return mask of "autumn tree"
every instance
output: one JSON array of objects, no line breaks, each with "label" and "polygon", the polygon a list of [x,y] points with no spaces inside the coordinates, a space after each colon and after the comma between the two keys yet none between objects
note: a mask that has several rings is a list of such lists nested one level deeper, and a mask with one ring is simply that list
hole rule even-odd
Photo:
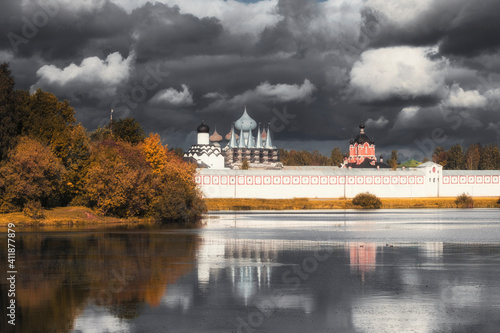
[{"label": "autumn tree", "polygon": [[394,170],[398,169],[397,168],[398,162],[398,157],[397,150],[392,150],[391,154],[391,158],[387,161],[388,165]]},{"label": "autumn tree", "polygon": [[80,124],[76,125],[70,125],[65,128],[64,131],[54,136],[51,146],[52,151],[60,160],[66,169],[61,196],[62,204],[68,204],[74,198],[82,193],[83,189],[83,177],[85,176],[86,170],[89,164],[90,152],[90,138],[84,127]]},{"label": "autumn tree", "polygon": [[16,107],[16,97],[14,89],[14,80],[9,69],[8,64],[4,63],[0,65],[0,161],[5,158],[9,150],[14,147],[19,130],[19,120],[20,122],[18,111]]},{"label": "autumn tree", "polygon": [[146,160],[149,162],[154,173],[160,173],[166,167],[169,154],[168,149],[166,145],[164,146],[161,142],[160,136],[157,134],[150,133],[148,137],[144,141],[142,148],[144,152]]},{"label": "autumn tree", "polygon": [[95,141],[110,140],[112,139],[112,134],[111,129],[107,126],[103,127],[99,126],[99,127],[90,133],[90,137],[91,141]]},{"label": "autumn tree", "polygon": [[57,157],[53,154],[50,148],[36,140],[26,137],[21,137],[16,147],[8,154],[7,159],[3,161],[0,167],[0,205],[2,211],[17,210],[22,209],[26,203],[32,201],[39,202],[44,206],[48,206],[56,203],[58,195],[65,172],[64,168]]},{"label": "autumn tree", "polygon": [[282,164],[288,166],[324,166],[331,165],[329,158],[321,154],[319,151],[315,150],[312,153],[307,151],[297,151],[293,150],[289,151],[280,149],[279,154]]},{"label": "autumn tree", "polygon": [[182,221],[197,221],[207,209],[198,188],[194,180],[194,176],[196,169],[195,165],[184,161],[171,152],[168,152],[167,163],[161,173],[155,175],[151,186],[153,193],[149,208],[148,215],[161,222]]},{"label": "autumn tree", "polygon": [[479,166],[481,156],[480,151],[481,153],[481,145],[479,144],[471,144],[468,148],[465,154],[464,159],[464,165],[465,169],[470,170],[477,170]]},{"label": "autumn tree", "polygon": [[144,216],[150,216],[159,221],[193,221],[199,218],[206,209],[194,179],[196,169],[194,165],[183,161],[161,144],[159,135],[151,134],[144,142],[137,145],[122,141],[107,140],[94,142],[91,146],[91,153],[90,162],[84,180],[84,189],[83,200],[106,215],[111,215],[123,217]]},{"label": "autumn tree", "polygon": [[241,165],[241,170],[248,170],[249,168],[249,163],[247,158],[244,158]]},{"label": "autumn tree", "polygon": [[115,139],[124,141],[133,144],[137,144],[145,139],[144,131],[142,127],[135,119],[131,118],[124,118],[112,123],[112,132]]},{"label": "autumn tree", "polygon": [[451,147],[449,151],[446,152],[446,156],[447,164],[445,165],[445,169],[450,170],[460,170],[464,168],[464,157],[463,150],[460,144],[456,144]]},{"label": "autumn tree", "polygon": [[480,159],[479,170],[491,170],[500,169],[500,152],[498,146],[495,144],[491,144],[484,146],[481,150],[480,155]]},{"label": "autumn tree", "polygon": [[332,149],[330,156],[330,164],[333,166],[340,166],[343,162],[343,155],[340,149],[341,148],[336,147]]},{"label": "autumn tree", "polygon": [[446,166],[447,162],[446,152],[444,148],[445,147],[436,147],[433,153],[432,157],[432,161],[443,166]]},{"label": "autumn tree", "polygon": [[112,215],[121,217],[142,216],[147,212],[151,178],[151,169],[141,148],[126,142],[115,142],[111,140],[95,142],[91,147],[91,154],[89,166],[83,180],[84,198],[90,206],[97,209],[106,215]]},{"label": "autumn tree", "polygon": [[21,126],[23,135],[28,135],[39,140],[43,143],[49,145],[54,141],[57,136],[65,132],[66,128],[71,125],[75,125],[76,121],[74,109],[70,106],[68,101],[59,101],[55,95],[38,89],[33,95],[23,94],[24,98],[20,101],[21,107],[25,111],[22,116]]}]

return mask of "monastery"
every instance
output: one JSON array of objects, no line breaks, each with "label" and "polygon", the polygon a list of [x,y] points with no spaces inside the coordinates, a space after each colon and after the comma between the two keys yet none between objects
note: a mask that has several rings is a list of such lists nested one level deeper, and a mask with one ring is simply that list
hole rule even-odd
[{"label": "monastery", "polygon": [[[360,133],[350,142],[349,155],[345,157],[342,165],[338,167],[283,167],[279,160],[278,149],[273,145],[270,127],[264,128],[249,116],[245,106],[243,114],[231,127],[230,131],[225,137],[228,143],[222,148],[222,136],[215,130],[211,136],[209,126],[203,123],[197,128],[198,140],[184,155],[184,159],[196,162],[199,167],[196,179],[205,198],[251,198],[274,199],[309,198],[351,198],[360,193],[368,192],[384,198],[455,197],[463,193],[473,196],[500,197],[500,170],[443,170],[441,165],[431,162],[424,163],[414,168],[392,170],[381,158],[377,160],[375,152],[375,143],[366,135],[364,123],[360,124]],[[249,170],[240,170],[245,158],[249,164]]]}]

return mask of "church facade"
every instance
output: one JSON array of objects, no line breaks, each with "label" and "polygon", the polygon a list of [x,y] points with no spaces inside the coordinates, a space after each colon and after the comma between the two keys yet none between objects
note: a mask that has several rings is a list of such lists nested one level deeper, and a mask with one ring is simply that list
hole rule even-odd
[{"label": "church facade", "polygon": [[[279,156],[278,149],[272,144],[272,133],[269,125],[265,128],[263,127],[250,117],[245,107],[242,116],[232,124],[230,131],[224,138],[218,133],[216,127],[211,136],[209,127],[203,123],[197,128],[198,136],[197,144],[192,146],[184,155],[184,159],[196,162],[200,168],[221,169],[240,169],[245,159],[251,169],[259,168],[262,169],[279,169],[283,167],[279,161]],[[223,143],[225,138],[228,143]]]},{"label": "church facade", "polygon": [[371,139],[365,134],[365,126],[363,121],[359,126],[360,132],[354,139],[350,141],[349,150],[348,156],[345,156],[343,161],[342,168],[389,168],[390,166],[383,162],[382,156],[380,156],[380,160],[377,161],[375,150],[375,142]]}]

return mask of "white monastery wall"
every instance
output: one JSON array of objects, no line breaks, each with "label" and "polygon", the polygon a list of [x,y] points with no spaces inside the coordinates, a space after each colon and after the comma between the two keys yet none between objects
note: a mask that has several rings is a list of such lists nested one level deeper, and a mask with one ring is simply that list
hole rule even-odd
[{"label": "white monastery wall", "polygon": [[303,168],[295,170],[231,170],[199,169],[196,179],[205,198],[251,198],[274,199],[309,198],[339,198],[343,197],[352,198],[358,193],[369,192],[381,197],[397,197],[406,198],[429,197],[454,197],[464,192],[474,196],[500,196],[500,171],[442,171],[441,166],[431,163],[426,167],[408,170],[345,169],[334,169],[330,167],[320,168]]}]

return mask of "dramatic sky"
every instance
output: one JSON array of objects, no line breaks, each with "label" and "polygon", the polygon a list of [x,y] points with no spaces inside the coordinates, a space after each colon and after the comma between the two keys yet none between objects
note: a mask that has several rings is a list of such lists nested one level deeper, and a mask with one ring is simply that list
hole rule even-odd
[{"label": "dramatic sky", "polygon": [[224,136],[246,106],[250,115],[259,123],[271,123],[276,146],[292,149],[319,150],[326,154],[335,145],[346,151],[350,139],[358,133],[360,120],[365,120],[367,134],[375,140],[378,153],[387,153],[396,148],[406,157],[421,159],[437,146],[449,147],[453,144],[499,143],[500,132],[500,0],[330,0],[326,1],[284,0],[243,1],[229,0],[162,0],[154,2],[143,0],[0,0],[0,61],[9,61],[18,89],[43,89],[71,102],[77,113],[77,118],[90,130],[107,123],[112,108],[116,117],[134,117],[149,131],[158,132],[169,146],[187,148],[195,142],[195,128],[203,120]]}]

